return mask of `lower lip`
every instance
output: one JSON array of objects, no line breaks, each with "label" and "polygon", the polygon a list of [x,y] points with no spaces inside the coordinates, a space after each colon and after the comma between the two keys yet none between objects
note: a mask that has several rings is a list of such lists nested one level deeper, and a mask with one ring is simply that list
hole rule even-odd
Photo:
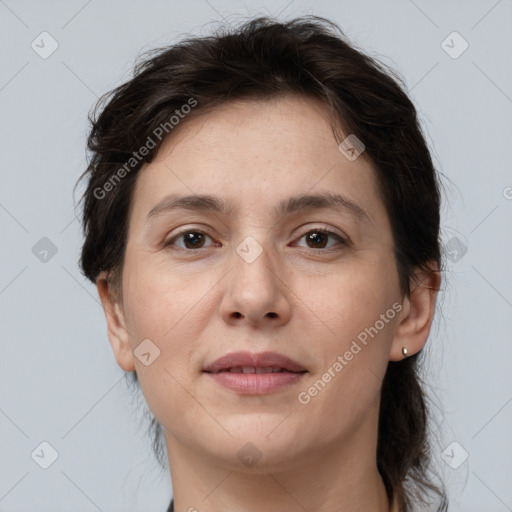
[{"label": "lower lip", "polygon": [[290,386],[299,382],[305,373],[281,372],[258,374],[254,373],[250,374],[227,372],[210,373],[205,372],[219,384],[242,394],[259,395],[266,394]]}]

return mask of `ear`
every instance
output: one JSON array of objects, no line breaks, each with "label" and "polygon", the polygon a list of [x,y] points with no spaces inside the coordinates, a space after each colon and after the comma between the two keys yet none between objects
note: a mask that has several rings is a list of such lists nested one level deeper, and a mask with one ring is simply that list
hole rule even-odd
[{"label": "ear", "polygon": [[436,299],[440,286],[440,274],[436,264],[431,263],[432,271],[419,271],[415,273],[416,279],[411,279],[411,291],[409,296],[404,298],[396,331],[392,342],[389,361],[398,361],[404,359],[402,348],[406,347],[408,356],[415,354],[421,350],[427,341],[434,315]]},{"label": "ear", "polygon": [[133,352],[130,345],[130,339],[125,320],[124,313],[118,302],[114,300],[113,295],[109,289],[109,284],[107,280],[107,271],[102,271],[98,277],[96,283],[106,318],[108,331],[108,336],[118,365],[125,371],[135,371],[134,358]]}]

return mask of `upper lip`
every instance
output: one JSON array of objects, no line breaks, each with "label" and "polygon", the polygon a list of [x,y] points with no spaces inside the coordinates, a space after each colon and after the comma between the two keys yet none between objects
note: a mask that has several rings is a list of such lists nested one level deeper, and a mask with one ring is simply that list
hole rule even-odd
[{"label": "upper lip", "polygon": [[205,367],[203,371],[212,373],[235,367],[265,367],[280,368],[294,372],[302,372],[307,371],[302,365],[288,357],[278,353],[269,351],[260,353],[251,353],[244,350],[239,352],[233,352],[221,357]]}]

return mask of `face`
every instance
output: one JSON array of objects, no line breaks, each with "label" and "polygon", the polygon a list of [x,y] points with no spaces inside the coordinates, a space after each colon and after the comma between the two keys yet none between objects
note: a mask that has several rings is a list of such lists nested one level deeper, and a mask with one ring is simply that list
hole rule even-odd
[{"label": "face", "polygon": [[[339,149],[323,106],[310,99],[291,96],[277,99],[233,101],[177,127],[158,152],[157,158],[139,172],[131,207],[123,276],[123,301],[120,311],[126,342],[113,343],[118,363],[126,370],[135,370],[148,405],[164,428],[169,451],[183,447],[228,467],[241,466],[239,450],[251,441],[261,457],[258,467],[275,469],[337,446],[357,445],[359,434],[375,426],[381,384],[389,359],[397,359],[397,330],[403,313],[390,221],[378,192],[375,172],[364,153],[353,161]],[[287,384],[259,392],[231,388],[202,370],[222,356],[239,350],[252,353],[277,352],[299,363],[305,372],[293,375]],[[198,207],[189,200],[189,208],[171,208],[170,197],[212,195],[226,206],[226,211]],[[303,201],[296,209],[290,199],[307,195],[342,196],[336,204]],[[141,360],[132,353],[144,339],[145,344]]]}]

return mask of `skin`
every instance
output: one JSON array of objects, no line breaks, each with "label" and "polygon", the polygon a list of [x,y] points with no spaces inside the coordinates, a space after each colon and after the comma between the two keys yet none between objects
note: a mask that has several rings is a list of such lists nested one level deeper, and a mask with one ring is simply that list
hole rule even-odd
[{"label": "skin", "polygon": [[[428,338],[435,307],[438,274],[420,276],[423,286],[412,285],[411,297],[401,297],[389,218],[377,191],[375,171],[364,153],[352,162],[339,151],[324,106],[312,99],[292,95],[274,99],[233,101],[179,125],[165,141],[155,160],[140,171],[132,201],[122,283],[122,299],[117,303],[107,287],[106,272],[101,273],[96,285],[106,313],[109,337],[117,363],[126,371],[136,371],[146,401],[165,431],[176,511],[220,512],[225,510],[346,512],[391,510],[375,463],[380,390],[388,362],[403,359],[402,346],[412,355],[420,350]],[[242,395],[219,385],[201,369],[222,355],[239,350],[280,352],[298,361],[308,370],[299,384],[260,396]],[[366,211],[369,221],[365,223],[349,213],[334,210],[302,211],[288,217],[276,216],[274,206],[291,196],[324,191],[341,193]],[[296,396],[313,385],[364,330],[376,322],[397,301],[403,308],[306,406]],[[147,213],[168,194],[219,194],[234,208],[230,216],[208,212],[175,211],[162,214],[146,225]],[[264,252],[249,264],[235,250],[248,235],[256,239]],[[160,349],[160,355],[147,367],[132,352],[146,338]],[[187,229],[199,229],[208,235],[196,249],[182,237],[166,248],[162,242]],[[253,467],[244,466],[236,453],[250,441],[262,456]],[[351,240],[346,246],[332,236],[308,243],[306,235],[324,228]]]}]

